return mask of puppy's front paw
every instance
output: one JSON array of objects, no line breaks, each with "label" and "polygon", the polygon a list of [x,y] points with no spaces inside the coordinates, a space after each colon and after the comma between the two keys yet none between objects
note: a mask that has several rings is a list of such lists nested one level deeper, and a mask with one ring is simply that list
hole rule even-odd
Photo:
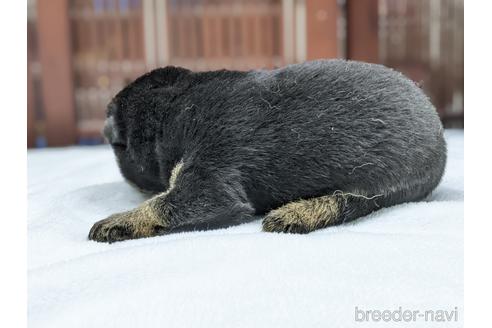
[{"label": "puppy's front paw", "polygon": [[161,217],[157,213],[149,204],[143,204],[142,206],[130,211],[114,214],[106,219],[96,222],[91,229],[89,233],[89,239],[100,242],[109,242],[109,243],[131,239],[150,237],[165,234],[168,230],[168,224],[166,219]]}]

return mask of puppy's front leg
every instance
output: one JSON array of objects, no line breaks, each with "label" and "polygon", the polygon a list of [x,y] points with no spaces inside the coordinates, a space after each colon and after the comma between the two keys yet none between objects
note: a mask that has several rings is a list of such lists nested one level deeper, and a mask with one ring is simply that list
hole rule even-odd
[{"label": "puppy's front leg", "polygon": [[128,211],[114,214],[103,220],[96,222],[91,229],[89,233],[89,239],[101,242],[112,242],[124,240],[148,237],[158,235],[164,233],[169,230],[170,225],[169,218],[169,207],[165,205],[164,199],[162,202],[162,206],[160,206],[161,200],[158,196],[145,202],[135,209]]},{"label": "puppy's front leg", "polygon": [[243,189],[236,174],[228,174],[224,172],[217,174],[195,170],[191,170],[183,172],[178,176],[174,175],[170,183],[170,187],[167,191],[148,200],[135,209],[126,212],[114,214],[109,217],[94,224],[89,234],[89,239],[101,242],[111,242],[162,235],[177,230],[208,229],[206,228],[226,226],[243,222],[252,217],[254,210],[247,200]]}]

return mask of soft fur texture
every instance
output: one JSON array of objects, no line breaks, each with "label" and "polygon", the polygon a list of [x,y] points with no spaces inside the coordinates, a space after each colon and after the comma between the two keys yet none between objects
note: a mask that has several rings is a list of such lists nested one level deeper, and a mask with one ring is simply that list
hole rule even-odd
[{"label": "soft fur texture", "polygon": [[[305,232],[355,219],[380,208],[400,203],[421,200],[437,186],[445,168],[446,150],[442,127],[435,109],[423,92],[410,80],[401,74],[384,66],[344,60],[320,60],[273,70],[193,72],[176,66],[157,69],[139,78],[120,92],[109,105],[105,134],[112,145],[123,176],[139,189],[158,194],[136,210],[115,215],[94,225],[89,235],[91,239],[108,242],[149,236],[183,230],[219,227],[245,222],[255,214],[269,213],[264,222],[265,231]],[[145,235],[135,230],[134,226],[145,227]]]}]

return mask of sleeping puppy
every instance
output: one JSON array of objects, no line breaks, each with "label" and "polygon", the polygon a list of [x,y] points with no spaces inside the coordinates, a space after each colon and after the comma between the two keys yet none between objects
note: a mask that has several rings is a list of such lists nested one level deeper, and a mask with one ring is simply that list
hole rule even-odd
[{"label": "sleeping puppy", "polygon": [[129,183],[154,196],[133,210],[112,215],[94,225],[89,234],[91,241],[110,242],[160,235],[178,231],[224,227],[249,221],[256,215],[264,214],[263,231],[303,233],[353,220],[379,209],[401,203],[422,200],[437,186],[442,176],[446,159],[446,147],[441,123],[434,107],[421,90],[410,80],[398,72],[380,65],[341,60],[319,60],[272,70],[195,72],[171,66],[154,70],[138,78],[116,95],[108,107],[104,134],[114,150],[121,173]]}]

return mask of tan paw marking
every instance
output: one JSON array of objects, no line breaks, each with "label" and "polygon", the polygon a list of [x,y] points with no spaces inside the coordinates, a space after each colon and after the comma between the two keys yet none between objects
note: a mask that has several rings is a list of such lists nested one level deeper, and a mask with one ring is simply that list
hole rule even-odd
[{"label": "tan paw marking", "polygon": [[110,243],[124,240],[149,237],[164,234],[168,229],[169,224],[161,217],[164,215],[158,215],[156,210],[148,200],[137,208],[133,210],[112,215],[106,219],[96,222],[91,229],[89,235],[89,239],[101,242],[108,242]]},{"label": "tan paw marking", "polygon": [[331,225],[335,223],[339,215],[340,206],[336,197],[332,196],[324,196],[305,200],[301,200],[289,203],[277,209],[270,211],[263,221],[263,230],[269,232],[307,233],[317,229]]},{"label": "tan paw marking", "polygon": [[173,168],[169,182],[169,188],[164,192],[155,196],[144,203],[136,209],[125,212],[114,214],[109,217],[94,224],[89,233],[89,239],[101,242],[108,242],[110,243],[123,240],[150,237],[163,234],[169,231],[170,225],[168,221],[169,206],[164,204],[164,199],[172,190],[175,187],[176,181],[183,167],[183,161],[181,160]]}]

